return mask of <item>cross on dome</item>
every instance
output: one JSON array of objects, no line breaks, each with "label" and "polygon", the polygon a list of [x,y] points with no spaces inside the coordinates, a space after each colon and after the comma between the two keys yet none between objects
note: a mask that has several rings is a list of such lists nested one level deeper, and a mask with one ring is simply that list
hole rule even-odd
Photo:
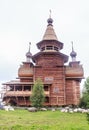
[{"label": "cross on dome", "polygon": [[26,56],[27,62],[30,62],[30,60],[32,57],[32,55],[30,51],[31,47],[31,42],[29,42],[29,49],[27,53],[26,52]]},{"label": "cross on dome", "polygon": [[53,19],[51,17],[51,11],[50,9],[50,14],[48,20],[47,19],[48,25],[52,25],[53,21]]}]

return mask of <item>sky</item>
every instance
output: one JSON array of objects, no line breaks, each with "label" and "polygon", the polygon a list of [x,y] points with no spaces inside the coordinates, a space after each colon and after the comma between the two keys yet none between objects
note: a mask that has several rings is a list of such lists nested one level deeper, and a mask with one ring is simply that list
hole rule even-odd
[{"label": "sky", "polygon": [[[34,54],[38,52],[39,51],[36,46],[36,42],[37,43],[42,40],[44,34],[47,26],[47,20],[49,17],[49,11],[51,8],[51,16],[54,22],[53,23],[53,27],[56,33],[58,40],[64,43],[64,48],[60,51],[63,53],[69,56],[71,51],[71,41],[73,41],[74,49],[76,53],[77,51],[77,59],[83,66],[84,70],[84,74],[85,80],[89,75],[89,71],[88,73],[89,65],[89,56],[88,58],[89,50],[89,0],[0,0],[0,87],[2,86],[1,83],[9,81],[17,78],[18,76],[18,69],[22,63],[22,62],[27,60],[25,55],[28,50],[29,46],[29,42],[31,42],[31,53]],[[71,60],[69,57],[69,61]],[[84,79],[82,82],[83,83]]]}]

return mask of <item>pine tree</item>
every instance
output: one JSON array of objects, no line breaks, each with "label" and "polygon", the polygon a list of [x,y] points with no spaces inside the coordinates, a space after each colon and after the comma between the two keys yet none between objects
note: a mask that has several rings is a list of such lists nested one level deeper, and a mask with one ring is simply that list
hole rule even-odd
[{"label": "pine tree", "polygon": [[30,98],[30,100],[32,104],[32,106],[39,108],[42,107],[45,100],[44,90],[42,81],[40,80],[42,79],[37,79],[33,87],[32,94]]},{"label": "pine tree", "polygon": [[84,86],[82,94],[82,97],[80,101],[80,107],[89,108],[89,77],[85,79],[87,80],[84,82]]}]

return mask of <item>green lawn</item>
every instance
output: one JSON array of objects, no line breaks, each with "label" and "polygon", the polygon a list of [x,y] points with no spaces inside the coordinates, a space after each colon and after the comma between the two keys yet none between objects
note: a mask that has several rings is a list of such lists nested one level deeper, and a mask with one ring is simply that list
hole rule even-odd
[{"label": "green lawn", "polygon": [[78,113],[71,113],[73,114],[67,113],[62,113],[59,111],[51,112],[53,111],[49,111],[41,112],[43,111],[33,112],[28,112],[27,110],[23,110],[7,111],[9,112],[2,110],[0,110],[0,130],[89,130],[89,126],[86,119],[86,114]]}]

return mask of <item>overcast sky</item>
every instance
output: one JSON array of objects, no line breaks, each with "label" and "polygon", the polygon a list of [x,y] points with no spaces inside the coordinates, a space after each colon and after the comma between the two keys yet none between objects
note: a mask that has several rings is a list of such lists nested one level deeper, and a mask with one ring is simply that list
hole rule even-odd
[{"label": "overcast sky", "polygon": [[82,64],[84,68],[85,78],[89,75],[89,71],[88,73],[89,67],[89,0],[0,0],[0,83],[1,83],[14,79],[18,76],[18,69],[21,63],[26,60],[26,59],[25,55],[28,50],[29,44],[30,41],[31,43],[31,50],[32,54],[34,54],[38,51],[36,45],[37,42],[41,41],[46,29],[47,25],[47,20],[49,17],[49,11],[51,8],[52,12],[51,16],[54,20],[53,24],[58,40],[64,43],[64,49],[60,52],[62,52],[67,55],[70,55],[71,49],[71,41],[73,41],[74,45],[74,49],[77,53],[77,60],[81,61],[81,65]]}]

